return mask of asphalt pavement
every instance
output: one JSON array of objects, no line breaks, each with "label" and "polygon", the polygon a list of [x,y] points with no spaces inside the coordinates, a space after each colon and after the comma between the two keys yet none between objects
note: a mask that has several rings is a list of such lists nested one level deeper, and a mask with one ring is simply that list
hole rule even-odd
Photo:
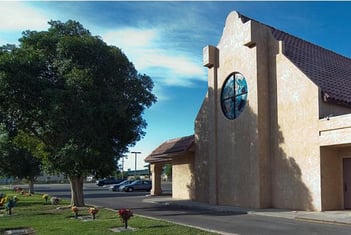
[{"label": "asphalt pavement", "polygon": [[185,208],[199,209],[224,213],[230,213],[243,214],[264,216],[280,218],[296,220],[312,222],[345,225],[351,226],[351,210],[321,211],[323,212],[311,211],[296,211],[280,209],[259,209],[245,208],[230,206],[226,206],[212,205],[195,201],[187,200],[180,200],[174,199],[170,196],[149,196],[142,201],[149,203],[155,203],[163,205],[171,205],[180,207]]}]

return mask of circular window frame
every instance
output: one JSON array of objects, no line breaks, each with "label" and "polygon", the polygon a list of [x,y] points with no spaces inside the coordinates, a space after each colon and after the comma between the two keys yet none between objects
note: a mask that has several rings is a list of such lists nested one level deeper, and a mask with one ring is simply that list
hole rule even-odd
[{"label": "circular window frame", "polygon": [[[238,72],[233,72],[228,75],[223,84],[222,87],[220,100],[222,112],[227,119],[232,120],[237,119],[244,110],[247,102],[248,90],[246,79],[244,75]],[[239,92],[236,91],[239,90]]]}]

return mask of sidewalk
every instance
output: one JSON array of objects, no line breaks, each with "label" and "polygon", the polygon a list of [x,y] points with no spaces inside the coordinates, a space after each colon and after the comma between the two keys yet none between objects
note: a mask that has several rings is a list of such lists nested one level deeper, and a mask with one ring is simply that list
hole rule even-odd
[{"label": "sidewalk", "polygon": [[300,211],[295,211],[279,209],[253,209],[228,206],[211,205],[209,204],[194,201],[186,200],[182,200],[172,199],[171,196],[150,196],[143,200],[149,203],[158,203],[164,205],[170,205],[177,206],[185,208],[192,208],[222,212],[228,212],[242,214],[250,214],[264,216],[276,217],[290,219],[302,220],[321,223],[327,223],[342,224],[351,225],[351,210],[327,211],[322,212]]}]

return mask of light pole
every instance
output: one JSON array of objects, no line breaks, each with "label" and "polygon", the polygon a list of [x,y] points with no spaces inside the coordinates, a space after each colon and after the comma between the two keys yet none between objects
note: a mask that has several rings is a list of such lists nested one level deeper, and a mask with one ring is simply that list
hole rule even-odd
[{"label": "light pole", "polygon": [[128,159],[126,155],[124,155],[121,157],[122,163],[122,179],[124,179],[124,158]]},{"label": "light pole", "polygon": [[134,152],[130,152],[135,154],[135,166],[134,175],[134,179],[136,179],[136,175],[137,161],[137,154],[141,154],[141,152],[137,152],[133,151]]}]

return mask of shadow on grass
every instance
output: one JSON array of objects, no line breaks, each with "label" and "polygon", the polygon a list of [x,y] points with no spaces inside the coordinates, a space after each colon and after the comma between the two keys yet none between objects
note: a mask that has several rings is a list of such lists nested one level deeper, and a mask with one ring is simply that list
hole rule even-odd
[{"label": "shadow on grass", "polygon": [[24,207],[28,207],[36,205],[39,206],[39,205],[43,206],[52,205],[50,204],[46,204],[42,202],[31,201],[25,202],[27,201],[19,201],[17,204],[17,206]]},{"label": "shadow on grass", "polygon": [[160,228],[173,227],[170,225],[153,225],[149,226],[139,226],[139,229],[149,229],[156,228]]},{"label": "shadow on grass", "polygon": [[48,212],[43,212],[33,213],[33,215],[42,216],[52,215],[61,214],[60,212],[50,211],[46,211]]},{"label": "shadow on grass", "polygon": [[33,228],[29,227],[15,227],[13,228],[6,228],[0,229],[0,235],[5,234],[23,234],[30,235],[35,234],[35,232]]}]

